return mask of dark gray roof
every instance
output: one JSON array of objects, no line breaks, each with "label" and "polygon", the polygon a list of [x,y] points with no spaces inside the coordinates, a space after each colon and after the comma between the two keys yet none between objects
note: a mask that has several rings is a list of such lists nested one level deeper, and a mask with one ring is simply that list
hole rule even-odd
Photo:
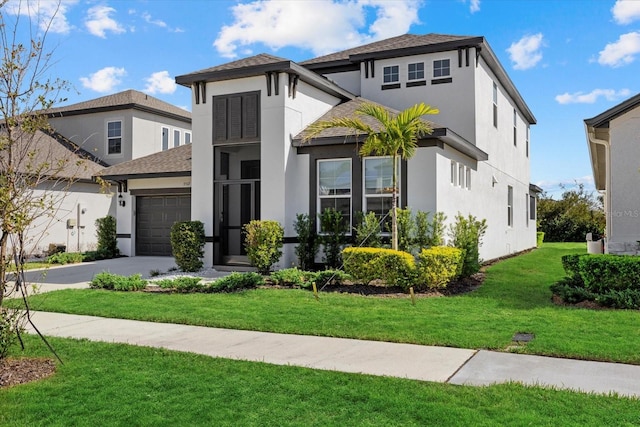
[{"label": "dark gray roof", "polygon": [[[12,148],[11,153],[19,168],[20,172],[32,175],[36,173],[44,178],[55,179],[90,181],[95,174],[104,168],[106,164],[61,135],[51,130],[39,130],[32,134],[25,133],[18,135],[14,132],[15,143]],[[0,156],[6,156],[9,151],[3,150]]]},{"label": "dark gray roof", "polygon": [[417,48],[423,48],[437,45],[444,50],[448,50],[452,48],[451,44],[470,43],[476,43],[482,40],[483,37],[447,35],[430,33],[425,35],[406,34],[341,51],[311,59],[301,62],[300,64],[309,68],[316,68],[311,66],[317,64],[334,63],[337,61],[349,61],[353,56],[371,54],[379,55],[384,52],[393,51],[395,57],[398,50]]},{"label": "dark gray roof", "polygon": [[[331,145],[360,142],[364,141],[365,135],[356,136],[353,130],[346,128],[331,128],[325,129],[310,141],[304,143],[304,139],[308,132],[307,128],[295,136],[291,141],[295,147],[326,145]],[[430,120],[424,120],[431,126],[433,130],[432,134],[422,139],[437,139],[457,150],[477,160],[483,161],[488,159],[488,154],[481,150],[471,143],[451,130]],[[367,103],[378,105],[384,108],[392,115],[397,115],[399,111],[360,97],[359,97],[335,106],[316,121],[327,121],[339,117],[351,117],[356,116],[356,111],[362,104]],[[379,130],[380,126],[379,122],[373,118],[366,115],[357,115],[358,118],[375,130]]]},{"label": "dark gray roof", "polygon": [[609,109],[602,113],[592,118],[583,120],[587,125],[595,128],[600,127],[608,127],[610,121],[615,118],[637,107],[640,103],[640,93]]},{"label": "dark gray roof", "polygon": [[[193,72],[188,74],[202,74],[232,70],[238,70],[244,68],[268,65],[272,64],[287,63],[291,62],[287,59],[263,53],[257,55],[245,58],[208,68]],[[179,76],[175,79],[179,79],[184,76]]]},{"label": "dark gray roof", "polygon": [[191,176],[191,159],[192,147],[190,143],[179,147],[173,148],[112,166],[102,170],[97,175],[105,179],[114,180],[122,180],[138,178],[160,177],[181,176]]},{"label": "dark gray roof", "polygon": [[135,109],[149,112],[155,114],[172,118],[190,123],[192,114],[188,111],[136,90],[127,90],[118,93],[66,106],[49,109],[45,113],[51,117],[59,117],[107,111],[112,111],[130,109]]}]

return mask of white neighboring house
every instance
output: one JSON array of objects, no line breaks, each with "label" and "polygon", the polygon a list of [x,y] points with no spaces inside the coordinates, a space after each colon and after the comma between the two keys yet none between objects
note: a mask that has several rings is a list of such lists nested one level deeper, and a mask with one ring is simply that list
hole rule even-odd
[{"label": "white neighboring house", "polygon": [[585,129],[596,189],[604,194],[604,206],[606,214],[606,240],[605,251],[609,253],[639,255],[640,251],[640,93],[631,98],[590,119],[585,120]]},{"label": "white neighboring house", "polygon": [[193,133],[197,140],[193,147],[191,219],[204,221],[207,238],[205,261],[206,265],[246,263],[241,227],[252,219],[278,220],[285,228],[285,250],[278,267],[287,267],[296,262],[293,250],[296,242],[293,224],[297,213],[315,215],[327,207],[335,207],[352,224],[356,211],[385,212],[390,206],[389,192],[391,161],[387,158],[359,158],[354,140],[338,130],[327,131],[308,143],[302,143],[305,128],[317,120],[352,114],[362,102],[374,101],[393,110],[401,110],[421,101],[439,109],[441,114],[425,118],[434,121],[434,133],[421,141],[415,157],[400,166],[400,206],[418,210],[445,213],[450,221],[459,213],[487,220],[488,228],[481,251],[481,258],[492,259],[536,247],[535,188],[530,185],[529,128],[536,120],[483,37],[408,34],[299,63],[262,54],[176,77],[176,82],[192,89]]},{"label": "white neighboring house", "polygon": [[[30,234],[30,239],[37,243],[31,251],[36,254],[46,252],[50,243],[65,245],[68,252],[83,251],[95,249],[97,242],[95,220],[108,215],[116,216],[118,220],[118,239],[121,252],[125,255],[134,255],[132,234],[135,230],[135,204],[131,202],[131,193],[128,188],[126,179],[111,181],[113,194],[104,194],[99,183],[92,179],[104,168],[161,151],[191,143],[191,114],[187,111],[135,90],[128,90],[122,92],[79,103],[47,110],[48,121],[54,131],[51,137],[42,140],[47,143],[47,151],[62,156],[64,147],[73,147],[81,157],[91,159],[90,167],[85,168],[90,173],[79,176],[80,180],[70,188],[54,218],[42,218],[36,231]],[[118,204],[125,196],[129,204]]]}]

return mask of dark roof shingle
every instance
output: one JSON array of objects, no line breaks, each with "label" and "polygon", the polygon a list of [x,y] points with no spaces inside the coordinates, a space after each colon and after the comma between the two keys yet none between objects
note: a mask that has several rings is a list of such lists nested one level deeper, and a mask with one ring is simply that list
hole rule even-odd
[{"label": "dark roof shingle", "polygon": [[107,179],[124,179],[139,178],[155,176],[189,176],[191,173],[191,144],[186,144],[181,146],[118,164],[101,170],[97,175]]}]

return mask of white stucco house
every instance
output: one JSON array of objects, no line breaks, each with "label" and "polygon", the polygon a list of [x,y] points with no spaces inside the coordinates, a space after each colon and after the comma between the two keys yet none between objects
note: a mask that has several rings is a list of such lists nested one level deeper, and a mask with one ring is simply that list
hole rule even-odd
[{"label": "white stucco house", "polygon": [[[131,234],[136,232],[135,202],[145,206],[149,204],[148,194],[159,195],[153,184],[135,181],[133,194],[139,195],[138,201],[132,198],[126,179],[107,180],[111,187],[107,193],[95,179],[105,168],[175,147],[191,144],[191,114],[187,111],[135,90],[129,90],[76,104],[50,109],[45,112],[53,132],[38,134],[39,155],[46,161],[68,158],[82,162],[83,167],[72,175],[60,177],[75,182],[71,187],[66,188],[60,184],[53,188],[58,208],[50,215],[39,219],[29,234],[30,253],[41,254],[47,251],[49,244],[64,245],[69,252],[85,251],[95,249],[97,241],[95,220],[108,215],[117,216],[119,247],[124,255],[133,255],[135,240]],[[160,194],[173,194],[168,183]],[[170,255],[172,251],[165,246],[164,255]],[[143,246],[137,254],[146,254]],[[152,233],[142,227],[142,233]],[[147,250],[149,256],[154,251]]]},{"label": "white stucco house", "polygon": [[640,93],[592,118],[584,120],[587,141],[596,189],[604,195],[604,205],[606,216],[606,236],[605,251],[614,254],[640,254]]},{"label": "white stucco house", "polygon": [[244,263],[241,227],[252,219],[278,220],[285,228],[285,250],[278,266],[287,267],[295,263],[294,249],[296,240],[293,224],[297,213],[316,214],[328,206],[340,210],[351,224],[357,211],[383,212],[390,207],[389,193],[384,191],[390,180],[391,161],[387,158],[359,158],[354,140],[339,132],[328,132],[307,143],[301,142],[306,126],[330,116],[351,114],[360,103],[371,101],[398,111],[420,102],[439,108],[441,114],[425,118],[434,122],[434,133],[420,142],[416,155],[400,167],[400,205],[416,211],[444,212],[451,221],[459,213],[487,220],[488,228],[480,254],[486,261],[536,246],[535,193],[530,185],[530,126],[537,121],[484,38],[433,34],[421,35],[407,34],[298,63],[265,53],[176,77],[176,82],[192,90],[192,122],[191,219],[204,222],[207,239],[205,265]]}]

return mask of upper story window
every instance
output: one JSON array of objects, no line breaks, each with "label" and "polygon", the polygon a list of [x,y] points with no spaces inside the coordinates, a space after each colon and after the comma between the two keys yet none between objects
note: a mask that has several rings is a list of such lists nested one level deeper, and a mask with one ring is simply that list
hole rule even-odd
[{"label": "upper story window", "polygon": [[465,169],[464,165],[460,164],[458,166],[458,185],[463,188],[465,187]]},{"label": "upper story window", "polygon": [[493,126],[497,128],[498,126],[498,92],[497,85],[494,81],[493,86]]},{"label": "upper story window", "polygon": [[[351,229],[351,206],[352,184],[351,159],[333,159],[329,160],[318,160],[317,166],[318,176],[317,182],[318,208],[318,215],[328,209],[334,209],[342,214],[343,219],[349,230]],[[320,227],[320,232],[324,231]]]},{"label": "upper story window", "polygon": [[395,65],[396,66],[388,66],[383,68],[383,83],[391,83],[398,82],[399,80],[399,66]]},{"label": "upper story window", "polygon": [[216,96],[213,99],[213,143],[241,142],[254,142],[259,140],[260,120],[260,92],[246,92],[236,94]]},{"label": "upper story window", "polygon": [[455,161],[451,161],[450,170],[450,181],[453,186],[457,185],[457,164]]},{"label": "upper story window", "polygon": [[122,154],[122,121],[108,121],[107,124],[107,154]]},{"label": "upper story window", "polygon": [[424,64],[425,63],[422,62],[418,63],[414,63],[408,64],[408,80],[415,80],[424,79]]},{"label": "upper story window", "polygon": [[191,144],[191,133],[189,132],[185,132],[185,144]]},{"label": "upper story window", "polygon": [[450,76],[450,59],[445,59],[443,60],[434,60],[433,65],[433,78]]},{"label": "upper story window", "polygon": [[529,147],[530,133],[530,129],[529,125],[527,125],[526,130],[526,157],[529,157]]},{"label": "upper story window", "polygon": [[169,128],[165,127],[162,127],[162,149],[163,151],[168,149],[169,147]]},{"label": "upper story window", "polygon": [[515,108],[514,107],[513,114],[513,145],[516,146],[517,146],[517,112]]},{"label": "upper story window", "polygon": [[174,139],[173,143],[174,147],[176,147],[180,146],[181,138],[181,134],[180,130],[174,130]]}]

